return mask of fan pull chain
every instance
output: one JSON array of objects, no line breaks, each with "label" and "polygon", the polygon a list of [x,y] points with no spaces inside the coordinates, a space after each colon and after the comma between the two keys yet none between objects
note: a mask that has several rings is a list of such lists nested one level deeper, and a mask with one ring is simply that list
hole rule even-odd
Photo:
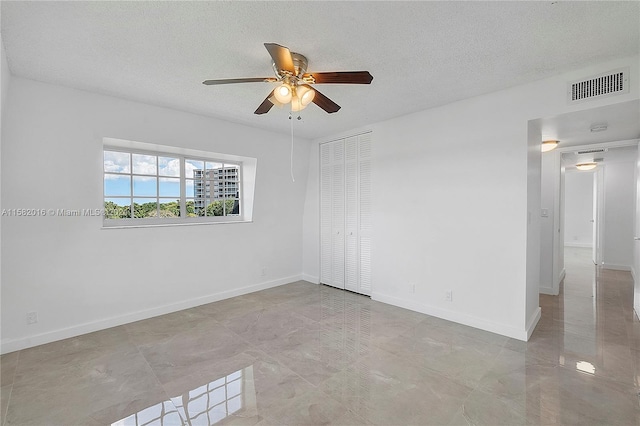
[{"label": "fan pull chain", "polygon": [[292,115],[290,112],[289,116],[291,132],[291,143],[290,164],[290,169],[292,181],[293,182],[295,183],[295,180],[293,170],[293,159],[294,139],[294,131]]}]

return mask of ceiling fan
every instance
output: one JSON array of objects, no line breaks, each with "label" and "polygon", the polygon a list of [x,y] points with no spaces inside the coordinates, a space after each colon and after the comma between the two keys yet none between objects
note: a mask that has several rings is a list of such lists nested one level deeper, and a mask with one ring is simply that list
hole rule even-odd
[{"label": "ceiling fan", "polygon": [[336,113],[341,107],[323,94],[310,86],[314,84],[370,84],[374,77],[367,71],[347,71],[307,73],[308,59],[299,53],[292,52],[286,47],[273,43],[264,44],[272,59],[272,65],[277,77],[206,80],[202,84],[211,85],[257,82],[280,83],[271,92],[254,112],[259,115],[267,113],[274,105],[282,106],[291,103],[291,111],[300,111],[313,102],[328,113]]}]

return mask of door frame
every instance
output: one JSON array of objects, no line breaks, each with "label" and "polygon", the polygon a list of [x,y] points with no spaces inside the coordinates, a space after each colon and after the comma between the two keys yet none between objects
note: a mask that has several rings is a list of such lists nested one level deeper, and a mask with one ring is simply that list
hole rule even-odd
[{"label": "door frame", "polygon": [[599,167],[593,174],[593,220],[593,234],[592,239],[593,243],[592,252],[592,258],[594,265],[601,265],[603,261],[602,245],[604,234],[604,195],[604,178],[605,168]]}]

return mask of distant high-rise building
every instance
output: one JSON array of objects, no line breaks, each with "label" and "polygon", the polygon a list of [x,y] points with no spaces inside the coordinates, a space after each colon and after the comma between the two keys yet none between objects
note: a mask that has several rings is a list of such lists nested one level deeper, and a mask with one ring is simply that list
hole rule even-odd
[{"label": "distant high-rise building", "polygon": [[194,186],[194,200],[196,208],[204,208],[214,200],[227,199],[232,199],[237,197],[239,193],[239,170],[238,166],[226,166],[218,168],[204,170],[200,169],[193,170]]}]

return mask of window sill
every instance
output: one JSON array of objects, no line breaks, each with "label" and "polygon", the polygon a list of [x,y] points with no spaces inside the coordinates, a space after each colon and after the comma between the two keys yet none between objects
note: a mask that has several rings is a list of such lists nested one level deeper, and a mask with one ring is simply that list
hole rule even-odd
[{"label": "window sill", "polygon": [[148,228],[184,226],[218,225],[230,224],[251,223],[254,221],[250,220],[246,220],[240,219],[238,220],[217,221],[195,222],[167,223],[145,223],[123,224],[116,224],[112,225],[102,224],[104,225],[100,228],[104,230],[115,229],[140,228]]}]

